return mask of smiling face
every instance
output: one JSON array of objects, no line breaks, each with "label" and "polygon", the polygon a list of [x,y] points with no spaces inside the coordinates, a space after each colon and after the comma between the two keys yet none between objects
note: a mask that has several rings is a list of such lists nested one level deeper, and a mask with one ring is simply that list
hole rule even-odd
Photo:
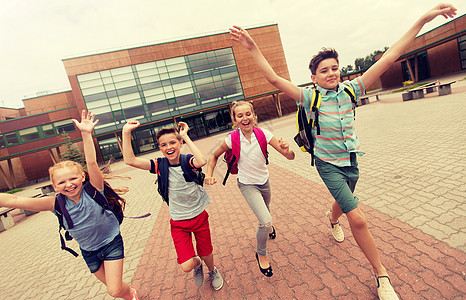
[{"label": "smiling face", "polygon": [[233,110],[234,115],[234,119],[233,121],[243,133],[252,131],[255,124],[255,116],[254,112],[249,103],[241,103],[240,105],[236,105]]},{"label": "smiling face", "polygon": [[340,73],[338,61],[334,58],[329,58],[321,61],[317,67],[315,75],[311,75],[312,81],[321,87],[327,89],[332,90],[336,90],[338,86],[340,79]]},{"label": "smiling face", "polygon": [[171,165],[174,165],[179,164],[179,160],[182,143],[182,141],[178,139],[177,134],[175,133],[169,133],[161,135],[158,139],[159,147],[159,148],[162,153],[169,161]]},{"label": "smiling face", "polygon": [[83,184],[85,180],[85,174],[82,169],[78,168],[74,166],[64,166],[66,167],[58,168],[54,169],[51,177],[52,185],[56,192],[64,195],[70,199],[77,203],[79,200],[81,195]]}]

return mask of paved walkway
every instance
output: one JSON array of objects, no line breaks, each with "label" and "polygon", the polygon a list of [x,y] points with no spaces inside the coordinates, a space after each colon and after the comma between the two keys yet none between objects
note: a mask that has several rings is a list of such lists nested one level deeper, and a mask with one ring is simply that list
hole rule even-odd
[{"label": "paved walkway", "polygon": [[[272,188],[272,214],[277,231],[277,239],[268,243],[275,276],[266,279],[259,271],[254,256],[256,219],[239,192],[232,176],[225,187],[220,184],[206,187],[212,202],[208,207],[210,218],[216,262],[226,281],[221,291],[213,292],[208,281],[198,290],[190,274],[183,273],[176,263],[176,257],[169,231],[169,215],[156,190],[155,177],[146,172],[129,168],[120,162],[112,165],[112,169],[117,175],[130,176],[131,180],[112,180],[114,186],[125,185],[129,187],[127,215],[140,215],[151,211],[152,217],[138,220],[126,219],[121,227],[126,249],[124,280],[135,286],[142,299],[376,299],[376,284],[369,264],[357,246],[345,218],[340,219],[347,237],[342,244],[334,243],[324,214],[333,200],[314,169],[309,166],[309,156],[296,148],[291,138],[295,133],[294,115],[259,124],[289,141],[297,155],[295,161],[288,161],[271,148],[269,169]],[[381,101],[357,108],[356,128],[366,155],[359,159],[361,174],[356,191],[379,249],[381,258],[390,273],[393,285],[402,299],[464,299],[466,292],[465,276],[466,250],[466,148],[465,144],[466,80],[453,84],[453,95],[401,102],[401,94],[384,95]],[[103,285],[90,275],[83,260],[60,250],[56,219],[50,212],[41,212],[22,220],[14,227],[0,234],[0,299],[110,299]],[[195,141],[204,153],[208,154],[224,139],[225,133]],[[223,179],[225,164],[219,161],[216,177]],[[20,193],[26,196],[36,192],[33,186]],[[161,153],[152,153],[142,157],[155,157]]]}]

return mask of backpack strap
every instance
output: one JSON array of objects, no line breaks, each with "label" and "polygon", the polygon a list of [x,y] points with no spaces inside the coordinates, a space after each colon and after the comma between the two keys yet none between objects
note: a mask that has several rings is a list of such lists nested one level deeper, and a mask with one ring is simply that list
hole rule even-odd
[{"label": "backpack strap", "polygon": [[159,171],[158,178],[157,183],[158,181],[158,191],[161,196],[166,203],[169,204],[168,193],[168,187],[169,183],[168,178],[168,172],[169,174],[168,165],[169,163],[167,158],[163,157],[164,158],[157,158],[158,170]]},{"label": "backpack strap", "polygon": [[192,154],[187,155],[183,154],[180,154],[180,163],[183,173],[184,179],[185,177],[186,182],[193,182],[193,181],[199,185],[203,186],[205,175],[202,171],[202,168],[197,168],[193,165],[190,164],[190,160],[192,160],[193,156]]},{"label": "backpack strap", "polygon": [[318,89],[315,89],[313,95],[312,93],[311,103],[310,108],[311,106],[310,117],[311,126],[312,128],[316,127],[317,133],[317,135],[320,135],[320,128],[318,120],[319,114],[319,109],[321,104],[322,98],[321,94]]},{"label": "backpack strap", "polygon": [[83,187],[84,191],[102,207],[102,212],[100,213],[104,214],[105,209],[111,210],[111,208],[109,204],[107,199],[89,182],[86,182]]},{"label": "backpack strap", "polygon": [[268,157],[267,145],[267,141],[264,133],[262,129],[255,127],[253,127],[253,131],[258,141],[263,154],[266,160],[266,164],[269,164]]},{"label": "backpack strap", "polygon": [[120,225],[122,222],[124,217],[123,212],[121,208],[115,207],[110,203],[105,195],[106,194],[111,196],[118,201],[120,197],[110,186],[105,180],[104,183],[104,195],[99,191],[88,181],[84,184],[83,188],[86,193],[95,201],[102,207],[102,213],[103,215],[105,210],[110,210],[115,215]]},{"label": "backpack strap", "polygon": [[358,107],[358,104],[356,100],[356,96],[354,91],[351,87],[344,85],[344,90],[346,94],[350,97],[352,104],[353,114],[355,118],[355,108]]},{"label": "backpack strap", "polygon": [[72,226],[68,228],[72,228],[75,226],[74,225],[68,212],[65,207],[65,199],[63,195],[61,194],[57,194],[55,198],[55,204],[54,208],[55,208],[56,215],[59,221],[59,232],[61,247],[62,250],[66,250],[77,258],[78,254],[72,249],[66,246],[65,240],[61,234],[61,230],[64,229],[65,231],[65,237],[67,241],[72,240],[72,238],[68,231],[67,232],[64,226],[63,218],[64,216],[67,221],[68,226]]},{"label": "backpack strap", "polygon": [[236,131],[231,132],[232,153],[232,165],[236,160],[236,164],[238,162],[240,155],[241,144],[240,143],[240,134],[239,129],[235,130]]},{"label": "backpack strap", "polygon": [[230,133],[232,148],[226,151],[231,151],[231,157],[230,161],[227,161],[227,171],[223,180],[222,184],[225,185],[228,178],[231,172],[233,165],[239,160],[240,150],[240,138],[239,129],[236,130]]}]

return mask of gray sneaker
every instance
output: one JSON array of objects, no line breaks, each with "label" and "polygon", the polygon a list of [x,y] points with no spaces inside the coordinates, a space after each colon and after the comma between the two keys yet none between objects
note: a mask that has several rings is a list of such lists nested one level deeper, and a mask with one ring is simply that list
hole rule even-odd
[{"label": "gray sneaker", "polygon": [[213,289],[217,291],[223,287],[224,280],[223,279],[217,268],[215,266],[215,269],[213,271],[209,272],[209,275]]},{"label": "gray sneaker", "polygon": [[197,287],[201,287],[204,281],[204,275],[203,270],[202,261],[199,256],[195,256],[200,259],[200,266],[196,268],[194,268],[193,273],[194,280]]}]

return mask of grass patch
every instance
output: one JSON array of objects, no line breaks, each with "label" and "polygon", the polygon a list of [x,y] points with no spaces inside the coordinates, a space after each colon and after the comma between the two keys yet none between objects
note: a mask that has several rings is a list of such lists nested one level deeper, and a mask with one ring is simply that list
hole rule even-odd
[{"label": "grass patch", "polygon": [[17,192],[19,192],[25,189],[23,188],[17,188],[10,190],[4,193],[11,194],[13,194]]},{"label": "grass patch", "polygon": [[392,93],[395,93],[404,91],[408,90],[422,86],[429,84],[429,82],[425,82],[427,83],[421,83],[408,86],[401,88],[397,90],[392,91]]}]

